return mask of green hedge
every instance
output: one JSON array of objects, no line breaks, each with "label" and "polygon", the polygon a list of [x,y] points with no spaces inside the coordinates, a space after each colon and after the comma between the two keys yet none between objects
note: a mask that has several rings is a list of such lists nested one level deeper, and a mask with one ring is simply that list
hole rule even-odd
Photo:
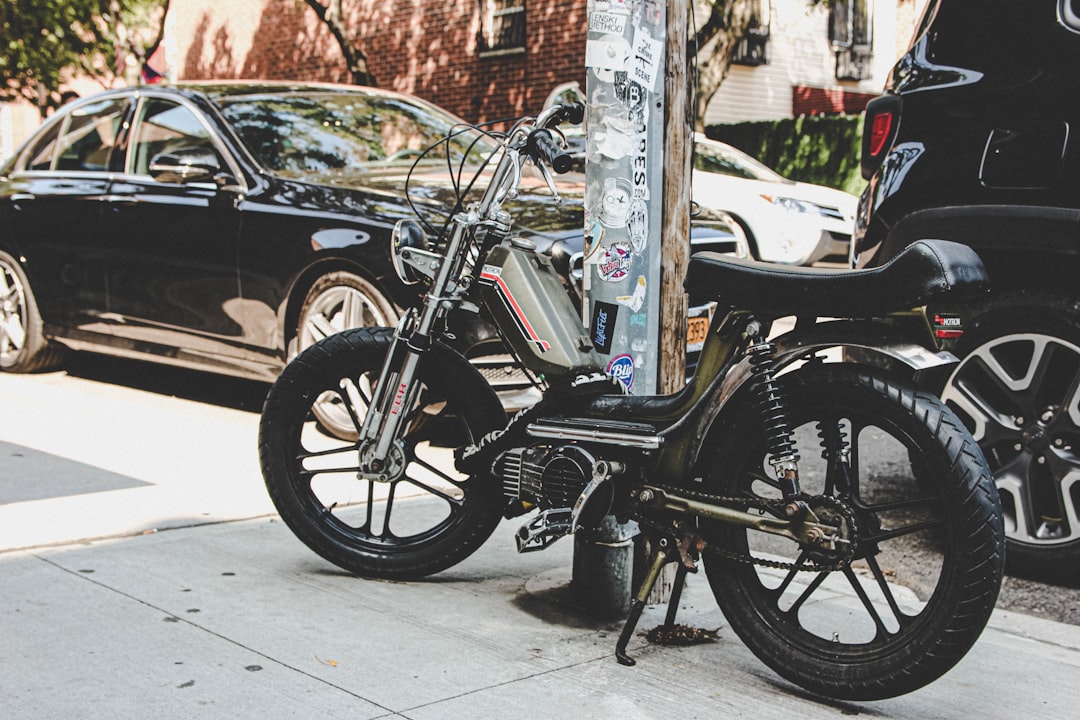
[{"label": "green hedge", "polygon": [[751,155],[789,179],[838,188],[858,196],[867,184],[861,177],[859,165],[860,141],[863,121],[861,115],[839,115],[835,116],[807,116],[789,119],[707,126],[706,135],[734,146]]}]

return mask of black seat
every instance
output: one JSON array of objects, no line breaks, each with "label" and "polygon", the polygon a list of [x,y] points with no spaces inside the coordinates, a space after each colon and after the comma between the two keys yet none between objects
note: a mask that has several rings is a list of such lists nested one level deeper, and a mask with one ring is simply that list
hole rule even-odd
[{"label": "black seat", "polygon": [[861,318],[877,316],[898,310],[922,306],[948,297],[950,303],[963,303],[989,291],[989,281],[985,268],[977,254],[968,245],[942,240],[920,240],[907,247],[888,263],[876,268],[859,270],[785,266],[736,258],[711,252],[700,252],[691,257],[684,286],[690,295],[698,299],[716,300],[722,306],[748,309],[777,317],[791,315]]}]

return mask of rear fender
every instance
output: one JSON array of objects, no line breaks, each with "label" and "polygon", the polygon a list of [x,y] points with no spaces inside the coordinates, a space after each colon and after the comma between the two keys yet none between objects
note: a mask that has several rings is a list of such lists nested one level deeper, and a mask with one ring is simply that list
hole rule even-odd
[{"label": "rear fender", "polygon": [[935,388],[959,361],[949,350],[935,348],[924,319],[920,315],[877,320],[835,320],[819,322],[804,329],[798,325],[792,330],[773,339],[777,346],[777,365],[782,368],[823,352],[827,360],[838,362],[854,362],[888,369],[920,387]]}]

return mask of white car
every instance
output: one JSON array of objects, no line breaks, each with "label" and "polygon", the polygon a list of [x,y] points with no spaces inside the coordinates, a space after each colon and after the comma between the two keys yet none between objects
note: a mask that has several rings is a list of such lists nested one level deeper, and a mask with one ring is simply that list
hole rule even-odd
[{"label": "white car", "polygon": [[724,143],[708,139],[696,133],[693,165],[692,192],[695,201],[711,209],[722,210],[731,215],[746,234],[752,255],[759,260],[796,265],[808,265],[834,256],[839,261],[847,260],[858,199],[853,195],[827,187],[790,181],[748,155]]}]

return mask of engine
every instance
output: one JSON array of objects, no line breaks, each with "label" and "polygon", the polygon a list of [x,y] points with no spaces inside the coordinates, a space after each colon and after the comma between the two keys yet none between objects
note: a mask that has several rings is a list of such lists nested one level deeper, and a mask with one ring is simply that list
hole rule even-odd
[{"label": "engine", "polygon": [[614,492],[611,476],[623,472],[621,463],[597,459],[579,445],[535,446],[510,450],[502,455],[495,468],[502,481],[504,496],[537,506],[541,513],[520,529],[517,538],[518,548],[521,552],[543,549],[559,538],[580,528],[590,529],[596,527],[612,506]]}]

